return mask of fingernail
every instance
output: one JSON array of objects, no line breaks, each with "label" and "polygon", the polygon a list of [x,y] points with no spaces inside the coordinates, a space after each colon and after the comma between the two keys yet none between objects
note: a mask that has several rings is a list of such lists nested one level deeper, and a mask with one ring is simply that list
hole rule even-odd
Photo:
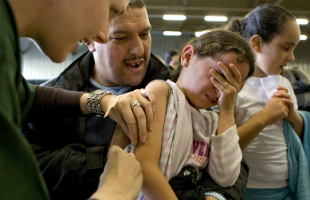
[{"label": "fingernail", "polygon": [[152,125],[154,124],[150,123],[149,126],[149,130],[152,130]]},{"label": "fingernail", "polygon": [[146,96],[146,94],[144,90],[140,90],[140,93],[144,96]]},{"label": "fingernail", "polygon": [[146,136],[144,136],[143,135],[142,140],[143,143],[146,142]]}]

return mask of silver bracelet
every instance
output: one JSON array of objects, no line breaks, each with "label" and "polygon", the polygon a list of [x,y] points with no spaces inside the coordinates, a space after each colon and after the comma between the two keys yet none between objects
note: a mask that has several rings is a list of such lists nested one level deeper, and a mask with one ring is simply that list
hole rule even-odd
[{"label": "silver bracelet", "polygon": [[113,94],[112,93],[108,91],[104,90],[95,90],[91,92],[90,93],[87,98],[87,103],[86,101],[87,108],[90,113],[105,114],[101,111],[100,104],[101,100],[104,96],[109,95]]}]

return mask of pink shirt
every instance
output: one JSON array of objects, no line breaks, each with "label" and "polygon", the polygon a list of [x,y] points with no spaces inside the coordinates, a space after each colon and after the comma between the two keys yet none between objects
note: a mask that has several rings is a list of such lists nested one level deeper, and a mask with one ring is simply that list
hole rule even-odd
[{"label": "pink shirt", "polygon": [[[198,178],[201,178],[202,172],[208,165],[208,171],[213,180],[219,185],[223,187],[227,187],[233,185],[239,176],[242,156],[241,150],[238,143],[239,138],[237,132],[236,125],[225,131],[222,135],[218,136],[215,135],[218,125],[218,115],[217,113],[204,110],[197,110],[189,105],[184,95],[174,82],[167,80],[168,83],[172,89],[170,99],[167,108],[167,112],[165,120],[159,167],[167,180],[168,181],[179,173],[183,167],[189,165],[195,167],[198,173]],[[144,199],[143,195],[141,192],[138,199]]]},{"label": "pink shirt", "polygon": [[164,127],[163,139],[162,143],[161,156],[159,164],[160,169],[168,181],[179,173],[183,167],[189,165],[195,167],[198,173],[198,177],[200,178],[203,170],[208,166],[208,171],[213,180],[218,184],[225,187],[233,185],[240,173],[240,164],[242,157],[242,153],[238,143],[239,139],[235,125],[219,136],[215,135],[218,125],[218,114],[211,111],[207,111],[203,109],[197,110],[190,106],[182,92],[175,83],[168,80],[168,83],[172,89],[170,99],[167,108],[167,112]]}]

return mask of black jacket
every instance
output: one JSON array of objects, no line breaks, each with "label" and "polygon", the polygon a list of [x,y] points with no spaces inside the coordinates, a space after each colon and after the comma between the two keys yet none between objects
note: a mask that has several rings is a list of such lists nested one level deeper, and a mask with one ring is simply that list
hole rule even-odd
[{"label": "black jacket", "polygon": [[[49,116],[45,116],[28,123],[22,128],[24,134],[31,144],[39,162],[39,165],[48,188],[52,199],[58,200],[63,199],[79,199],[84,200],[90,197],[93,192],[97,189],[100,175],[103,171],[105,163],[106,149],[106,145],[97,146],[86,143],[86,116],[71,118],[57,118]],[[43,84],[44,85],[76,91],[87,91],[89,82],[88,80],[92,73],[94,65],[93,53],[87,52],[77,59],[57,77]],[[171,69],[159,61],[155,56],[151,54],[150,60],[146,74],[141,84],[131,89],[132,90],[146,87],[149,82],[156,79],[161,79],[165,80],[169,78]],[[242,179],[237,179],[246,185],[247,179],[247,173],[241,173]],[[244,193],[244,189],[243,185],[237,190]],[[111,120],[111,123],[116,123]]]}]

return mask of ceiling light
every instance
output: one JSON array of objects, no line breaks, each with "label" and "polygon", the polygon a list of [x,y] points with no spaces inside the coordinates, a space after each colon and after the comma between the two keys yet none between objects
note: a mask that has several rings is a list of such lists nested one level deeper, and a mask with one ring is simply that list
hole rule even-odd
[{"label": "ceiling light", "polygon": [[205,33],[210,32],[208,31],[197,31],[196,33],[195,31],[195,36],[198,37]]},{"label": "ceiling light", "polygon": [[166,20],[176,20],[181,21],[186,20],[186,16],[184,15],[163,15],[163,19]]},{"label": "ceiling light", "polygon": [[219,22],[225,22],[229,19],[225,16],[205,16],[204,20],[206,21]]},{"label": "ceiling light", "polygon": [[308,24],[308,20],[306,19],[296,19],[297,23],[297,24],[302,25],[307,25]]},{"label": "ceiling light", "polygon": [[307,36],[305,35],[300,35],[300,40],[307,40]]},{"label": "ceiling light", "polygon": [[178,31],[165,31],[164,30],[163,35],[168,36],[178,36],[182,35],[182,33]]}]

